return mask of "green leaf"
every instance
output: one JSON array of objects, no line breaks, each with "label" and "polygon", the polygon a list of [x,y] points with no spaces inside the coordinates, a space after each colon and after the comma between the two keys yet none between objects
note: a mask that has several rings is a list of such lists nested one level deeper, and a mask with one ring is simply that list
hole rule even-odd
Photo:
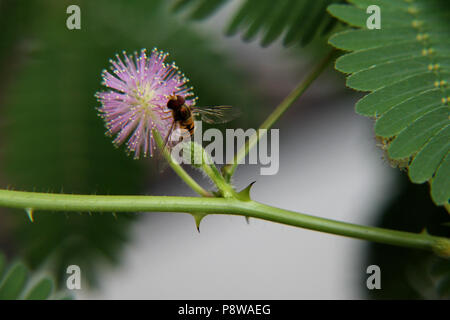
[{"label": "green leaf", "polygon": [[439,165],[440,161],[447,153],[450,147],[450,126],[448,125],[430,139],[426,146],[415,156],[409,168],[409,176],[411,180],[416,183],[422,183],[432,178],[433,174]]},{"label": "green leaf", "polygon": [[5,277],[0,285],[0,300],[11,300],[18,299],[20,294],[24,287],[27,280],[27,269],[22,263],[18,263],[11,267],[11,268]]},{"label": "green leaf", "polygon": [[276,3],[270,0],[260,0],[258,8],[257,14],[253,16],[252,20],[246,32],[244,33],[243,38],[245,41],[249,41],[253,39],[261,29],[265,27],[267,22],[269,21],[268,17],[270,17],[273,10],[275,6],[276,8]]},{"label": "green leaf", "polygon": [[441,96],[441,91],[435,88],[418,95],[396,105],[384,113],[378,120],[375,127],[375,132],[378,136],[387,137],[395,136],[408,126],[410,124],[427,112],[436,108],[442,105],[440,100]]},{"label": "green leaf", "polygon": [[212,14],[214,12],[228,0],[209,0],[207,1],[201,1],[191,14],[191,18],[195,20],[200,20],[205,18]]},{"label": "green leaf", "polygon": [[396,63],[389,62],[354,73],[347,78],[347,85],[354,89],[362,91],[372,91],[392,85],[409,77],[415,76],[416,74],[433,73],[428,71],[428,67],[430,64],[429,58],[421,57],[420,58],[406,59]]},{"label": "green leaf", "polygon": [[29,291],[25,298],[27,300],[44,300],[49,298],[52,293],[54,284],[53,285],[53,281],[49,278],[43,278]]},{"label": "green leaf", "polygon": [[280,5],[276,6],[276,11],[270,16],[270,20],[268,22],[268,26],[261,41],[261,46],[268,46],[280,36],[285,28],[287,23],[289,20],[293,12],[296,12],[291,9],[295,6],[296,0],[289,0]]},{"label": "green leaf", "polygon": [[[361,115],[378,117],[395,106],[409,99],[411,99],[431,89],[435,89],[434,82],[436,78],[433,73],[424,73],[409,77],[393,84],[374,91],[358,101],[356,105],[356,111]],[[450,74],[447,74],[442,77],[450,79]]]},{"label": "green leaf", "polygon": [[[285,33],[283,41],[284,45],[300,44],[305,45],[311,41],[316,35],[328,33],[334,25],[336,20],[326,14],[326,9],[329,4],[342,2],[342,0],[280,0],[276,1],[270,0],[243,0],[241,6],[234,15],[226,30],[226,35],[233,35],[240,31],[243,33],[243,39],[247,41],[251,41],[261,34],[261,45],[268,46],[280,37]],[[178,11],[190,7],[195,7],[190,15],[190,19],[203,19],[210,15],[226,2],[230,0],[181,0],[174,3],[174,11]]]},{"label": "green leaf", "polygon": [[372,30],[360,29],[356,31],[346,31],[335,34],[329,38],[329,42],[337,48],[350,51],[359,50],[365,50],[388,45],[414,41],[418,33],[413,29],[408,27],[406,28],[402,28],[401,32],[397,33],[393,33],[388,29],[381,29],[376,32]]},{"label": "green leaf", "polygon": [[410,57],[421,57],[422,44],[415,42],[410,43],[403,43],[361,50],[340,57],[336,62],[336,69],[345,73],[351,73],[367,69],[380,64],[388,62],[395,62]]},{"label": "green leaf", "polygon": [[448,123],[448,109],[445,107],[429,112],[415,121],[404,130],[400,132],[390,145],[388,150],[389,156],[393,159],[400,159],[411,156],[415,152],[416,152],[437,132]]},{"label": "green leaf", "polygon": [[340,5],[336,4],[334,5],[330,5],[327,9],[330,14],[344,21],[348,24],[355,27],[364,27],[366,23],[367,16],[366,16],[364,11],[350,5]]},{"label": "green leaf", "polygon": [[[450,185],[448,177],[450,173],[448,155],[450,148],[449,132],[450,98],[450,7],[442,0],[417,0],[413,1],[393,0],[349,0],[350,5],[334,4],[327,7],[330,14],[354,28],[338,33],[329,38],[329,43],[337,48],[350,52],[337,59],[335,66],[337,70],[348,74],[347,83],[349,87],[359,91],[371,92],[356,103],[356,112],[375,119],[375,134],[381,140],[389,158],[393,164],[406,164],[411,182],[417,183],[430,182],[432,198],[437,205],[447,205],[450,198]],[[366,26],[367,15],[366,8],[370,5],[380,6],[381,22],[381,29],[368,30]]]},{"label": "green leaf", "polygon": [[[0,300],[15,300],[19,299],[34,300],[42,300],[59,298],[57,296],[71,298],[65,291],[57,293],[54,292],[55,285],[53,280],[50,278],[31,274],[27,267],[22,262],[18,262],[9,267],[9,270],[2,281],[0,277]],[[6,266],[6,260],[0,251],[0,275],[1,273],[1,269]]]},{"label": "green leaf", "polygon": [[436,203],[445,203],[450,197],[450,153],[447,154],[437,170],[434,177],[431,182],[431,195],[433,199]]},{"label": "green leaf", "polygon": [[257,3],[254,1],[245,1],[240,8],[236,14],[235,14],[226,30],[226,35],[231,36],[237,33],[242,25],[248,18],[251,14],[257,10]]},{"label": "green leaf", "polygon": [[[328,7],[328,11],[331,15],[352,26],[357,27],[365,28],[367,19],[369,15],[365,12],[368,5],[361,7],[350,5],[333,4]],[[382,14],[382,28],[400,28],[410,26],[415,19],[413,15],[410,14],[406,11],[394,6],[391,6],[386,3],[382,4],[379,4]],[[372,1],[371,4],[376,5],[378,1]],[[398,2],[398,0],[394,0],[391,2]]]}]

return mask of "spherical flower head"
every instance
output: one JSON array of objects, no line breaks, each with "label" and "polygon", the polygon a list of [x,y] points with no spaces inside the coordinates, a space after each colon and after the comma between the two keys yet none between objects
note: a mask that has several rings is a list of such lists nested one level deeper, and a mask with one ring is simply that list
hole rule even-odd
[{"label": "spherical flower head", "polygon": [[117,147],[126,142],[127,152],[134,154],[135,159],[144,156],[152,155],[156,144],[151,130],[156,129],[164,139],[168,134],[173,122],[172,111],[166,107],[171,96],[177,95],[183,97],[187,105],[192,106],[195,102],[192,91],[192,87],[187,86],[188,79],[179,71],[175,64],[168,64],[164,62],[168,55],[155,48],[148,57],[144,48],[141,52],[130,56],[123,52],[123,59],[117,54],[115,60],[110,59],[112,74],[105,69],[102,74],[103,84],[111,90],[95,94],[102,106],[98,109],[105,122],[108,135],[115,136],[114,143]]}]

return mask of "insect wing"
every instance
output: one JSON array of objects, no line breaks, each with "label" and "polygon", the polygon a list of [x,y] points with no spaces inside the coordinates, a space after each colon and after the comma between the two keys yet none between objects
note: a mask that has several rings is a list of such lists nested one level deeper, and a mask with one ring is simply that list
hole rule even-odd
[{"label": "insect wing", "polygon": [[214,124],[215,123],[225,123],[230,121],[236,118],[241,114],[239,110],[230,106],[216,106],[212,107],[193,107],[192,110],[194,116],[200,116],[201,120],[205,121],[205,122]]}]

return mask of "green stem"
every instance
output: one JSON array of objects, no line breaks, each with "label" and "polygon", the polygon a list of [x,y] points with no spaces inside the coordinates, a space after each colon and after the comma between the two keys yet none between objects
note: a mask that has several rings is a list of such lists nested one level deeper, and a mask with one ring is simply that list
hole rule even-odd
[{"label": "green stem", "polygon": [[259,140],[262,137],[267,133],[267,129],[270,129],[273,125],[284,113],[307,89],[318,76],[319,76],[329,63],[335,56],[337,50],[332,50],[316,67],[287,97],[282,101],[262,124],[254,135],[252,135],[240,149],[235,156],[232,164],[227,165],[223,167],[224,175],[227,181],[230,181],[239,163],[245,158],[249,151]]},{"label": "green stem", "polygon": [[171,167],[185,183],[189,186],[196,192],[200,195],[204,197],[210,197],[213,195],[201,187],[177,162],[173,159],[171,154],[168,149],[164,147],[164,143],[160,134],[158,130],[153,130],[153,135],[158,146],[162,151],[165,158],[168,162]]},{"label": "green stem", "polygon": [[422,249],[432,250],[443,256],[450,257],[450,239],[432,236],[424,233],[418,234],[341,222],[286,210],[266,205],[253,201],[243,201],[233,198],[192,197],[154,196],[112,196],[55,194],[0,190],[0,206],[28,210],[66,211],[87,212],[147,212],[151,211],[166,212],[183,212],[194,213],[201,212],[207,214],[226,214],[257,218],[278,223],[344,236],[393,245]]},{"label": "green stem", "polygon": [[199,151],[202,152],[202,168],[203,170],[215,184],[223,197],[225,198],[236,197],[237,195],[233,188],[224,178],[213,162],[212,160],[205,150],[199,145]]}]

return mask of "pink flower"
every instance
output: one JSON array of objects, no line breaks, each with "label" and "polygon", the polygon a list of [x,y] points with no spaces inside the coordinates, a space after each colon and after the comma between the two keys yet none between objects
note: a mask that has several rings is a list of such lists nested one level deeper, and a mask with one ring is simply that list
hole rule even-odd
[{"label": "pink flower", "polygon": [[111,90],[104,92],[98,92],[96,96],[102,105],[99,109],[100,115],[105,121],[108,135],[115,136],[114,143],[117,147],[126,141],[127,151],[134,154],[135,160],[141,156],[152,155],[156,145],[151,131],[156,128],[164,139],[167,135],[173,121],[172,113],[167,107],[168,98],[173,95],[179,95],[185,98],[187,105],[192,105],[196,102],[192,92],[193,88],[186,85],[189,80],[181,74],[175,64],[163,63],[168,54],[159,51],[155,48],[148,58],[144,48],[139,55],[135,52],[134,57],[123,52],[124,61],[116,54],[116,60],[110,60],[112,73],[104,70],[102,74],[103,80],[102,84]]}]

